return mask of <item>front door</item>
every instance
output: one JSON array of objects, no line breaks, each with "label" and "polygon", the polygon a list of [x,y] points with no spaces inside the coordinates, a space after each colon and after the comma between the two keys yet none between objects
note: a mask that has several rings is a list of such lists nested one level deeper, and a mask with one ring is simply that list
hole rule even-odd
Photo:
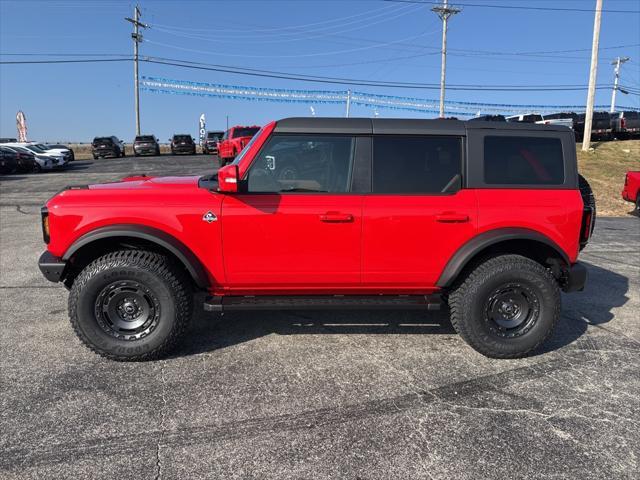
[{"label": "front door", "polygon": [[357,287],[361,280],[361,256],[362,196],[350,193],[351,180],[355,150],[355,137],[324,135],[276,135],[269,139],[249,168],[242,185],[243,192],[226,196],[223,202],[221,219],[225,273],[230,289],[244,292],[267,293],[271,291],[298,293],[319,293]]},{"label": "front door", "polygon": [[461,189],[463,148],[461,137],[424,135],[418,136],[380,135],[373,138],[372,193],[365,198],[363,208],[363,282],[366,287],[381,290],[405,292],[423,292],[433,288],[446,263],[459,247],[474,235],[477,222],[477,201],[474,191]]}]

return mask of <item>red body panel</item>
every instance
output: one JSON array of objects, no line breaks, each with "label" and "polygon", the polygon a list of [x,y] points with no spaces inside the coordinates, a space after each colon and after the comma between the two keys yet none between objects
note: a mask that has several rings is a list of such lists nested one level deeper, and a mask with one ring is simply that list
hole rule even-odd
[{"label": "red body panel", "polygon": [[[99,227],[124,224],[149,226],[167,233],[179,241],[199,259],[208,275],[212,294],[265,294],[430,293],[437,290],[436,283],[446,265],[457,250],[477,235],[496,229],[520,227],[545,235],[566,253],[572,263],[577,260],[583,205],[579,190],[511,189],[464,189],[450,195],[401,195],[298,193],[273,194],[219,193],[198,187],[198,177],[172,177],[162,178],[132,177],[126,181],[67,190],[47,202],[51,235],[48,251],[60,258],[79,237]],[[254,157],[274,129],[272,123],[264,127],[249,149],[237,160],[239,178],[243,178]],[[218,221],[204,222],[202,216],[209,211],[216,215]]]},{"label": "red body panel", "polygon": [[624,187],[621,193],[624,200],[631,202],[636,202],[639,197],[640,193],[640,171],[629,171],[626,175]]},{"label": "red body panel", "polygon": [[362,225],[362,197],[357,195],[264,194],[260,195],[238,194],[225,196],[222,211],[222,230],[225,270],[227,277],[227,288],[235,290],[305,290],[322,287],[339,288],[360,287],[360,242]]},{"label": "red body panel", "polygon": [[198,177],[166,177],[90,186],[90,189],[66,190],[57,195],[47,203],[50,229],[52,233],[48,249],[55,256],[62,257],[75,240],[97,228],[112,225],[145,225],[168,233],[188,247],[201,261],[215,289],[225,279],[221,261],[221,238],[219,224],[202,222],[203,213],[210,211],[219,216],[223,196],[197,187]]},{"label": "red body panel", "polygon": [[453,195],[367,195],[364,200],[363,257],[363,281],[365,285],[377,288],[433,289],[438,278],[447,262],[459,247],[474,236],[477,228],[477,209],[476,192],[472,190],[462,190]]}]

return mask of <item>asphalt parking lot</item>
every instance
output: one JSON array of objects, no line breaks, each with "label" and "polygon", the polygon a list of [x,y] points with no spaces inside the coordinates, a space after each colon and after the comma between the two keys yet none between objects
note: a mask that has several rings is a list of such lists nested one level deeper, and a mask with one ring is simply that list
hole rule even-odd
[{"label": "asphalt parking lot", "polygon": [[211,156],[159,157],[75,161],[68,172],[0,177],[0,478],[158,478],[425,479],[532,478],[640,478],[640,218],[599,218],[593,240],[582,255],[591,275],[585,292],[563,296],[562,325],[544,351],[524,360],[490,360],[472,351],[453,331],[444,312],[335,312],[237,313],[209,317],[199,310],[184,347],[170,359],[148,363],[117,363],[104,360],[82,347],[70,328],[66,313],[67,291],[47,281],[40,274],[36,262],[43,249],[39,220],[39,205],[67,185],[114,180],[130,174],[204,174],[216,168]]}]

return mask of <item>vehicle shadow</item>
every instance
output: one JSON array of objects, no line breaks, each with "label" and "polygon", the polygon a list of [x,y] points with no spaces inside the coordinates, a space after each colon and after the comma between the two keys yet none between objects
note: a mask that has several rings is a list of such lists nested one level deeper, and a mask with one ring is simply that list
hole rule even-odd
[{"label": "vehicle shadow", "polygon": [[562,315],[558,326],[552,338],[544,344],[537,354],[545,353],[572,344],[585,334],[590,325],[600,326],[613,320],[615,316],[612,310],[626,304],[629,299],[627,295],[629,288],[629,278],[612,271],[588,262],[582,262],[588,268],[588,277],[584,292],[564,294],[562,298],[563,304]]},{"label": "vehicle shadow", "polygon": [[[232,312],[223,314],[207,314],[200,310],[204,298],[196,297],[194,322],[181,348],[172,357],[180,357],[203,353],[244,343],[270,334],[285,335],[327,334],[332,335],[371,334],[400,335],[456,334],[449,320],[449,312],[446,306],[440,311],[432,312],[419,310],[399,311],[389,310],[367,311],[278,311]],[[538,355],[559,349],[575,342],[587,331],[588,326],[605,324],[615,318],[612,309],[624,305],[628,300],[629,278],[611,271],[585,262],[589,275],[585,291],[563,295],[563,312],[558,326],[551,339],[532,355]]]},{"label": "vehicle shadow", "polygon": [[8,174],[0,175],[0,181],[17,180],[22,180],[26,178],[27,178],[25,173],[15,173],[13,174]]},{"label": "vehicle shadow", "polygon": [[448,310],[445,306],[444,311],[432,312],[412,310],[406,311],[373,310],[369,311],[277,311],[231,312],[223,315],[217,314],[196,313],[192,327],[180,350],[175,353],[176,357],[187,356],[224,348],[269,335],[316,335],[320,334],[339,335],[362,334],[406,335],[415,334],[455,334],[448,317]]}]

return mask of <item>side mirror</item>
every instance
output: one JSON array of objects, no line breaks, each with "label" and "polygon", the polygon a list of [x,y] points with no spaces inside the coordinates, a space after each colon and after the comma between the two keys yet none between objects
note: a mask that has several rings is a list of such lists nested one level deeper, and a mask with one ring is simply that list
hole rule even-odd
[{"label": "side mirror", "polygon": [[222,167],[219,169],[217,174],[218,180],[218,189],[220,192],[233,193],[238,192],[238,188],[239,176],[238,166],[230,164]]}]

